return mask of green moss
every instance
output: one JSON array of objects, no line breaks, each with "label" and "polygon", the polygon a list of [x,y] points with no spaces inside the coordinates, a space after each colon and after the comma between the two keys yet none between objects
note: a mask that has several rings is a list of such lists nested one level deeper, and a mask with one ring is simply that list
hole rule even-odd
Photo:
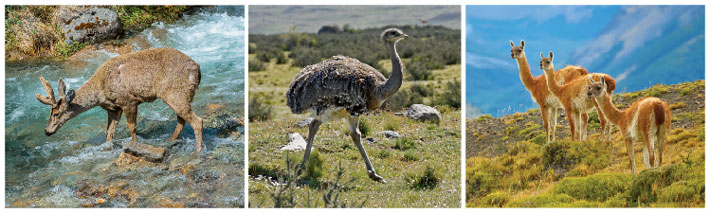
[{"label": "green moss", "polygon": [[689,181],[682,181],[676,182],[660,190],[660,194],[658,196],[658,202],[665,203],[675,203],[688,204],[693,202],[704,201],[704,182],[701,178]]},{"label": "green moss", "polygon": [[309,156],[308,160],[306,164],[306,174],[305,172],[306,177],[316,180],[322,177],[323,173],[323,163],[324,161],[320,154],[319,149],[314,149],[312,153]]},{"label": "green moss", "polygon": [[89,44],[86,42],[75,42],[69,45],[64,44],[64,42],[60,42],[56,44],[55,50],[55,54],[58,56],[63,57],[67,57],[71,56],[75,53],[87,46]]},{"label": "green moss", "polygon": [[566,204],[572,203],[574,200],[574,198],[568,195],[564,194],[556,194],[546,193],[526,198],[520,199],[513,201],[506,205],[506,207],[534,208],[545,207],[560,207]]},{"label": "green moss", "polygon": [[502,207],[509,202],[510,198],[511,197],[507,194],[502,192],[497,192],[490,194],[481,199],[483,206],[490,207]]},{"label": "green moss", "polygon": [[[693,166],[692,163],[698,163],[697,160],[689,160],[692,164],[680,163],[668,165],[658,168],[646,169],[634,178],[627,200],[632,206],[657,202],[659,196],[664,188],[678,181],[693,179],[704,179],[704,171],[700,170],[701,166],[697,165]],[[677,193],[684,190],[683,187],[678,186],[667,190],[672,190],[676,193],[669,193],[666,195],[666,199],[672,199],[673,197],[679,195]]]},{"label": "green moss", "polygon": [[192,7],[190,6],[184,6],[173,5],[169,6],[109,6],[107,7],[117,13],[122,23],[124,30],[132,32],[137,32],[149,27],[152,23],[160,21],[172,22],[182,17],[183,14]]},{"label": "green moss", "polygon": [[603,207],[613,207],[617,208],[622,207],[628,207],[628,202],[626,201],[626,197],[625,193],[619,193],[614,196],[608,199],[603,203]]},{"label": "green moss", "polygon": [[359,122],[359,123],[358,127],[360,132],[361,132],[362,136],[367,136],[369,135],[371,130],[370,125],[366,119],[362,118],[361,118]]},{"label": "green moss", "polygon": [[554,193],[563,193],[571,196],[577,199],[592,201],[603,202],[615,195],[627,191],[632,181],[632,176],[628,174],[614,173],[600,173],[585,177],[570,177],[562,179],[555,187]]},{"label": "green moss", "polygon": [[416,153],[410,152],[406,152],[403,156],[403,160],[409,162],[418,161],[420,159],[418,155]]}]

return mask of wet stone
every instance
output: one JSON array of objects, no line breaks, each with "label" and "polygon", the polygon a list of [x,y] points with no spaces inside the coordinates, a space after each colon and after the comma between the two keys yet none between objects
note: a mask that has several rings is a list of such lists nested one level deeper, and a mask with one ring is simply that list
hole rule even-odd
[{"label": "wet stone", "polygon": [[137,143],[128,143],[124,145],[124,152],[134,156],[139,157],[147,161],[154,162],[160,162],[164,160],[169,154],[169,150],[159,147],[152,146],[147,144]]}]

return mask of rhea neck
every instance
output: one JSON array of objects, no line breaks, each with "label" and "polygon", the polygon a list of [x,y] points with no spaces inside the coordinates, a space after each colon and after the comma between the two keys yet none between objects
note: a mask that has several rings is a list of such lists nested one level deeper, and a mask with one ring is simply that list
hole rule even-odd
[{"label": "rhea neck", "polygon": [[515,58],[517,62],[519,69],[520,76],[521,80],[526,88],[530,89],[534,88],[534,80],[532,74],[531,74],[529,65],[526,57],[524,52],[521,52],[521,56]]},{"label": "rhea neck", "polygon": [[602,112],[609,121],[614,124],[618,126],[623,117],[624,111],[623,111],[619,109],[614,106],[611,100],[611,98],[608,94],[604,93],[603,95],[597,96],[594,97],[597,103],[600,104],[600,109],[601,107]]},{"label": "rhea neck", "polygon": [[388,97],[397,92],[402,84],[403,77],[402,70],[402,64],[399,56],[396,50],[396,42],[385,41],[385,44],[390,55],[392,67],[392,71],[391,74],[385,83],[378,88],[380,98],[384,98]]}]

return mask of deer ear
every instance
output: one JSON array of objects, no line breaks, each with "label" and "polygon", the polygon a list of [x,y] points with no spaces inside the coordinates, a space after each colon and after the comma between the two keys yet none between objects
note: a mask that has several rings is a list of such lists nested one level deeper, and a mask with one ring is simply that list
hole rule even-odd
[{"label": "deer ear", "polygon": [[525,44],[524,40],[521,40],[521,47],[523,47],[524,49]]},{"label": "deer ear", "polygon": [[59,92],[59,96],[61,97],[65,95],[66,89],[66,85],[64,81],[60,77],[58,87]]},{"label": "deer ear", "polygon": [[549,53],[550,58],[553,58],[553,53],[551,50]]},{"label": "deer ear", "polygon": [[75,97],[75,90],[70,88],[69,88],[65,97],[66,103],[68,104],[72,102],[72,101]]},{"label": "deer ear", "polygon": [[514,43],[511,39],[510,41],[510,45],[513,47],[515,47]]}]

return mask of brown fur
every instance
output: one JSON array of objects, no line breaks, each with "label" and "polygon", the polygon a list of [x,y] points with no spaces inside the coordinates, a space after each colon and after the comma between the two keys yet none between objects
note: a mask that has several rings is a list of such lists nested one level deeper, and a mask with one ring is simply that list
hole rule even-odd
[{"label": "brown fur", "polygon": [[[634,158],[633,141],[643,140],[644,144],[644,161],[647,167],[660,167],[662,164],[663,151],[665,144],[665,133],[670,130],[671,120],[671,110],[667,103],[655,97],[645,97],[636,101],[628,108],[624,110],[620,110],[613,105],[610,94],[602,89],[606,87],[605,81],[588,80],[590,85],[587,91],[588,96],[593,98],[599,103],[602,110],[612,124],[617,125],[622,133],[632,169],[632,173],[636,173],[636,168]],[[636,123],[633,122],[636,117]]]},{"label": "brown fur", "polygon": [[41,102],[52,106],[49,124],[45,130],[46,135],[51,135],[67,121],[87,110],[99,106],[108,112],[108,124],[106,141],[111,141],[114,135],[115,129],[122,113],[126,113],[126,116],[133,143],[137,141],[136,130],[135,131],[138,105],[145,102],[151,102],[159,98],[175,111],[178,117],[178,125],[169,140],[175,140],[180,133],[186,121],[192,125],[196,139],[196,155],[200,152],[202,145],[202,119],[193,113],[190,105],[201,80],[200,66],[188,56],[177,50],[169,48],[154,48],[140,51],[115,57],[102,64],[86,83],[75,92],[71,89],[65,90],[65,83],[60,79],[59,89],[60,99],[54,101],[52,88],[42,77],[41,79],[49,96],[43,97],[37,94],[37,99]]},{"label": "brown fur", "polygon": [[[588,78],[604,79],[612,83],[608,85],[607,90],[611,94],[615,88],[615,84],[613,78],[606,74],[593,73],[587,74],[582,77],[565,83],[561,85],[556,83],[553,79],[548,79],[546,82],[551,93],[559,99],[566,112],[568,120],[570,124],[571,136],[573,140],[584,140],[586,131],[587,116],[582,115],[593,109],[597,109],[598,114],[602,131],[601,137],[603,142],[605,139],[605,134],[606,126],[606,119],[603,113],[599,111],[597,105],[594,100],[584,95],[589,83]],[[554,68],[553,59],[553,53],[550,51],[550,57],[545,57],[541,54],[540,68],[547,74],[551,73]]]},{"label": "brown fur", "polygon": [[[557,115],[557,108],[554,106],[546,102],[552,95],[548,89],[546,81],[546,77],[544,73],[541,75],[536,77],[531,74],[530,69],[524,50],[524,41],[521,41],[521,46],[516,46],[511,40],[511,57],[517,61],[520,73],[520,77],[525,87],[530,93],[534,100],[540,107],[544,127],[547,134],[547,143],[554,138],[555,133],[554,133]],[[575,66],[567,66],[565,68],[555,71],[553,76],[555,80],[561,83],[565,83],[571,81],[589,73],[587,70],[581,67]],[[551,108],[553,113],[549,113]],[[583,117],[587,117],[585,113]]]}]

